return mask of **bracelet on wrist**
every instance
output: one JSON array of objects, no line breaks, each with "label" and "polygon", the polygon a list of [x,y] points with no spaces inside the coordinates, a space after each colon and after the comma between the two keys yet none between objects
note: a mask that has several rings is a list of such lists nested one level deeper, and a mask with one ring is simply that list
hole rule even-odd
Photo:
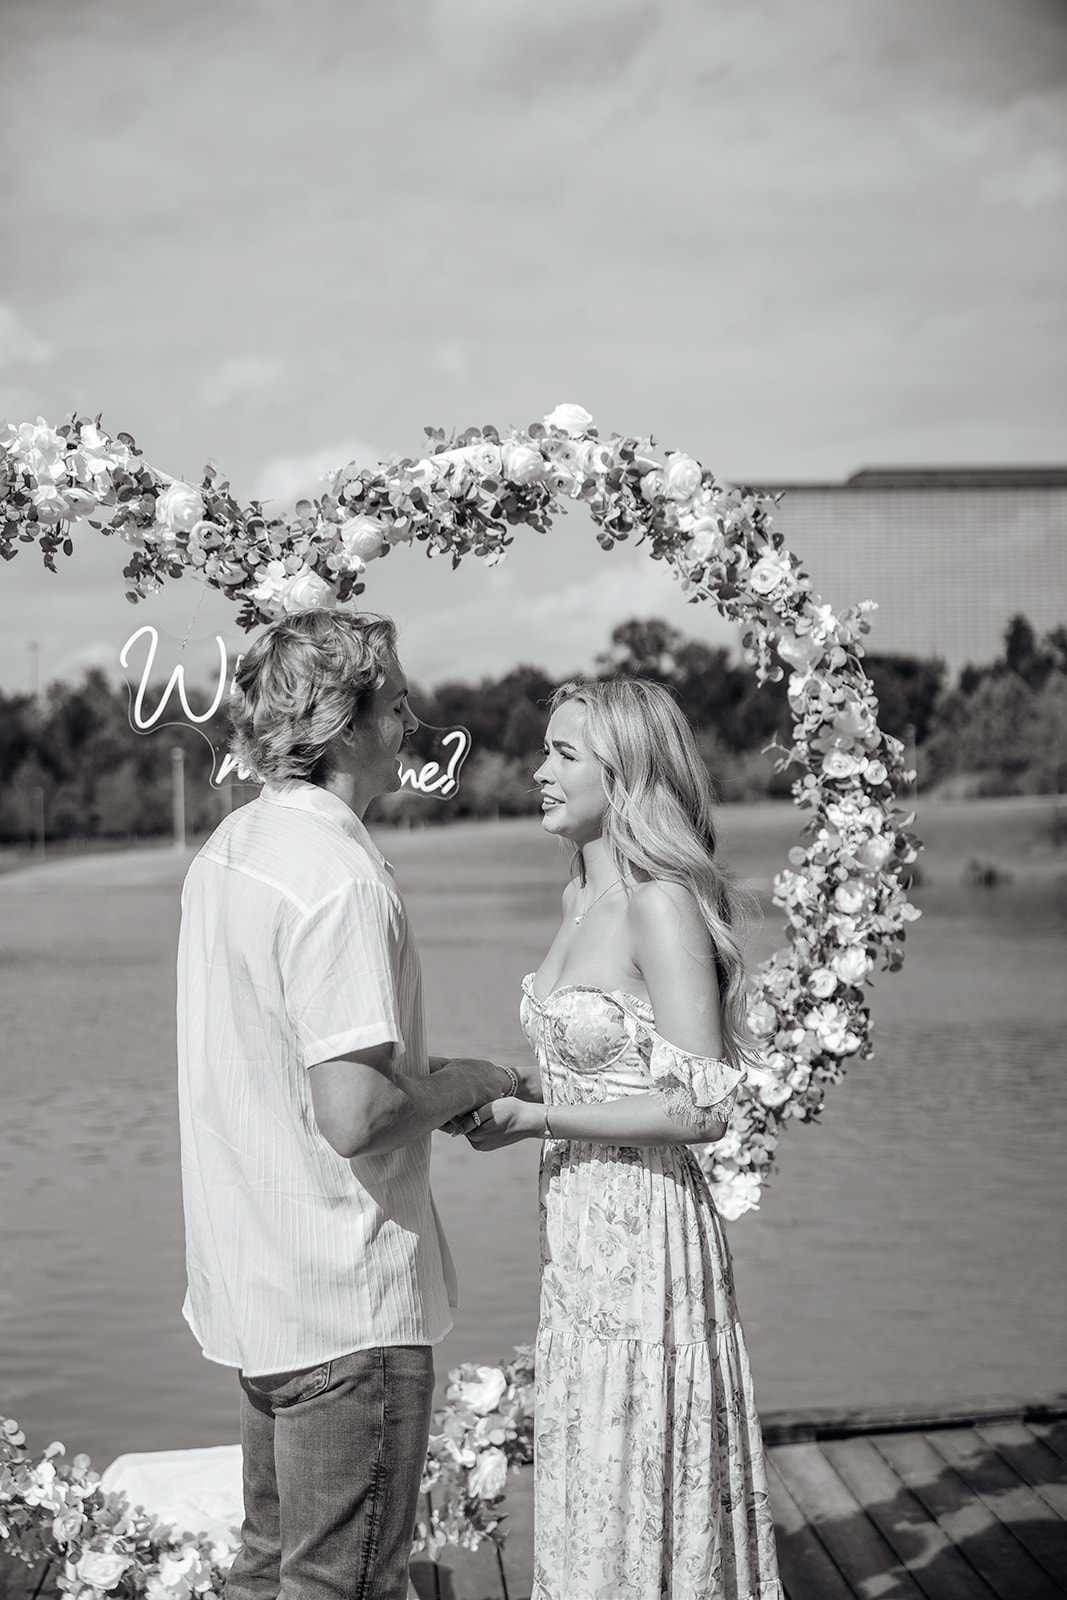
[{"label": "bracelet on wrist", "polygon": [[549,1121],[549,1114],[547,1104],[544,1108],[544,1124],[543,1139],[549,1139],[554,1138]]},{"label": "bracelet on wrist", "polygon": [[517,1072],[511,1067],[501,1063],[497,1063],[501,1071],[505,1073],[508,1081],[508,1086],[506,1092],[506,1097],[513,1097],[517,1096],[518,1092],[519,1081]]}]

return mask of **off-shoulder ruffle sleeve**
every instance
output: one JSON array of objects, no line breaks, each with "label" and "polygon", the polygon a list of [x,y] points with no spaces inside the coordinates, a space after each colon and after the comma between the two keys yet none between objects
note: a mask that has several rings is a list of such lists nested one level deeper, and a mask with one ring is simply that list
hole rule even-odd
[{"label": "off-shoulder ruffle sleeve", "polygon": [[623,1007],[628,1029],[641,1053],[665,1112],[674,1119],[696,1127],[717,1125],[729,1118],[737,1090],[746,1078],[745,1072],[724,1061],[692,1055],[671,1043],[656,1032],[650,1020],[628,1004]]}]

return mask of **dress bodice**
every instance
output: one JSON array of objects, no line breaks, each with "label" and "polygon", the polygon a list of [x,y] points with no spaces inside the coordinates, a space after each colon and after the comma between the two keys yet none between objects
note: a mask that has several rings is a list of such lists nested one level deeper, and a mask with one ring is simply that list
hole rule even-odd
[{"label": "dress bodice", "polygon": [[532,974],[524,979],[520,1019],[527,1038],[538,1059],[545,1102],[549,1105],[598,1103],[638,1094],[659,1093],[668,1109],[681,1116],[720,1107],[726,1116],[734,1090],[744,1080],[744,1073],[722,1061],[692,1056],[666,1041],[656,1031],[653,1011],[649,1001],[618,990],[609,992],[594,986],[575,984],[557,986],[543,1001],[534,991]]},{"label": "dress bodice", "polygon": [[641,1021],[650,1029],[654,1023],[649,1002],[618,992],[612,994],[589,985],[563,985],[541,1001],[534,992],[532,974],[524,979],[520,1019],[527,1039],[538,1058],[546,1101],[550,1104],[594,1103],[653,1091],[654,1084],[639,1046],[635,1023]]}]

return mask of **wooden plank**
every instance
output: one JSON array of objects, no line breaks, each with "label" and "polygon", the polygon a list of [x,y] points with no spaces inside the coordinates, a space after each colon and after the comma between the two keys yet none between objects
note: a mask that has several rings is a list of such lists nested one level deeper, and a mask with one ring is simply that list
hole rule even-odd
[{"label": "wooden plank", "polygon": [[776,1467],[772,1452],[767,1459],[769,1497],[775,1524],[780,1573],[787,1600],[854,1600],[854,1595],[815,1532],[789,1492]]},{"label": "wooden plank", "polygon": [[997,1451],[1061,1518],[1067,1521],[1067,1464],[1040,1439],[1029,1426],[1019,1423],[982,1424],[977,1430],[981,1438]]},{"label": "wooden plank", "polygon": [[488,1538],[474,1552],[448,1545],[441,1552],[435,1565],[425,1556],[415,1558],[411,1570],[412,1592],[421,1600],[502,1600],[506,1586],[510,1600],[525,1600],[530,1594],[533,1572],[533,1467],[524,1467],[509,1476],[503,1508],[507,1533],[501,1557],[505,1576],[502,1582],[496,1548]]},{"label": "wooden plank", "polygon": [[948,1537],[943,1529],[899,1478],[869,1438],[855,1438],[822,1442],[820,1449],[929,1600],[992,1600],[993,1592]]},{"label": "wooden plank", "polygon": [[[973,1428],[929,1434],[927,1439],[984,1504],[1015,1536],[1054,1581],[1067,1583],[1067,1524],[1019,1476],[1007,1461],[981,1439]],[[1067,1594],[1067,1587],[1061,1586],[1062,1592]]]},{"label": "wooden plank", "polygon": [[839,1570],[860,1600],[923,1600],[922,1593],[846,1485],[842,1481],[816,1443],[803,1443],[775,1447],[773,1460],[797,1506],[812,1524]]},{"label": "wooden plank", "polygon": [[0,1542],[0,1600],[50,1600],[61,1599],[56,1582],[62,1571],[62,1564],[51,1563],[46,1566],[43,1562],[33,1567],[6,1554]]},{"label": "wooden plank", "polygon": [[1031,1421],[1029,1425],[1036,1436],[1062,1460],[1067,1462],[1067,1422],[1058,1422],[1044,1423],[1035,1421]]},{"label": "wooden plank", "polygon": [[1062,1592],[1013,1535],[973,1493],[923,1435],[906,1433],[877,1435],[872,1442],[901,1479],[917,1497],[1001,1600],[1062,1600]]}]

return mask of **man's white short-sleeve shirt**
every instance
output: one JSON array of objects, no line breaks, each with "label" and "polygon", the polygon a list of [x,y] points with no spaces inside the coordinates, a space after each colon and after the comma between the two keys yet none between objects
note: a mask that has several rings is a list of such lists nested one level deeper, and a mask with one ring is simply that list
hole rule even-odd
[{"label": "man's white short-sleeve shirt", "polygon": [[306,782],[265,785],[260,798],[228,816],[193,860],[183,891],[178,978],[179,1089],[188,1280],[185,1315],[208,1358],[257,1375],[295,1370],[366,1347],[436,1343],[449,1331],[455,1295],[451,1260],[434,1210],[429,1183],[430,1135],[394,1152],[345,1160],[333,1150],[316,1126],[307,1069],[347,1052],[392,1042],[399,1073],[418,1078],[429,1074],[418,955],[390,868],[358,818],[339,797]]}]

